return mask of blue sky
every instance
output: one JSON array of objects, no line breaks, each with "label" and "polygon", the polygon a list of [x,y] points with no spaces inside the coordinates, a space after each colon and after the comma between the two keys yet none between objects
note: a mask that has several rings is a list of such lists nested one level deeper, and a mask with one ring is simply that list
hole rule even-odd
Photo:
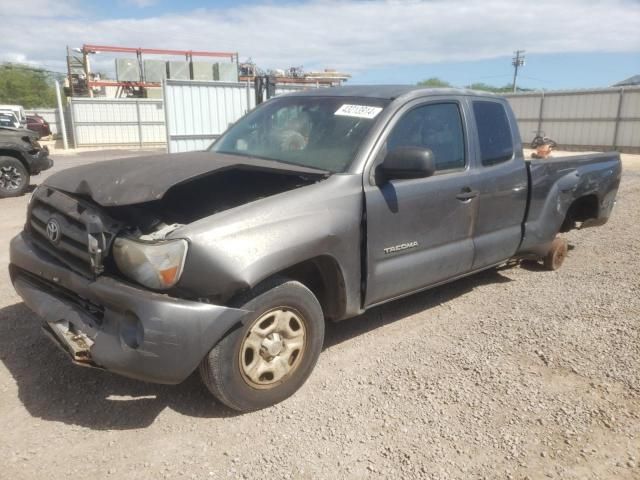
[{"label": "blue sky", "polygon": [[[518,85],[531,88],[559,89],[606,86],[640,72],[640,3],[636,0],[564,0],[538,0],[534,3],[521,0],[377,0],[239,1],[223,0],[214,2],[154,0],[23,0],[19,2],[0,2],[0,17],[11,15],[13,27],[23,35],[5,37],[0,44],[0,60],[30,63],[61,71],[65,69],[64,50],[66,45],[79,46],[84,43],[161,48],[239,51],[241,60],[250,57],[265,69],[302,65],[307,69],[336,68],[353,74],[352,83],[413,83],[434,75],[461,87],[478,81],[500,86],[509,83],[512,77],[511,56],[514,49],[527,49],[525,66],[521,71]],[[97,55],[91,58],[96,70],[113,72],[113,56]],[[39,40],[25,42],[25,37]]]},{"label": "blue sky", "polygon": [[[593,52],[589,53],[525,54],[525,66],[519,70],[518,85],[522,87],[547,90],[609,86],[619,81],[640,73],[640,52]],[[391,69],[373,69],[356,76],[352,80],[361,83],[405,83],[406,79],[417,81],[432,77],[438,77],[458,86],[465,86],[477,82],[500,86],[511,83],[513,79],[512,54],[488,60],[407,65]]]}]

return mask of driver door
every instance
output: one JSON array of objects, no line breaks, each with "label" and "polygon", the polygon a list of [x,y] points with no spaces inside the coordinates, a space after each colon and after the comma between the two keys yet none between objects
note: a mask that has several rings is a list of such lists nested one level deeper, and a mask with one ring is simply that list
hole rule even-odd
[{"label": "driver door", "polygon": [[425,178],[381,180],[376,185],[365,183],[367,245],[367,278],[365,306],[369,306],[407,294],[463,274],[471,270],[474,256],[473,225],[477,204],[469,162],[469,151],[465,134],[465,118],[463,106],[459,101],[442,99],[434,102],[413,102],[404,107],[387,129],[375,159],[397,147],[414,146],[428,148],[433,152],[437,172],[432,176]]}]

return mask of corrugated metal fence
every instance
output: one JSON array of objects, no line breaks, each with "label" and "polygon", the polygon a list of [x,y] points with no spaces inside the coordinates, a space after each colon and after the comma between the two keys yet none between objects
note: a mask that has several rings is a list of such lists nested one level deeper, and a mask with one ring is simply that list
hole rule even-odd
[{"label": "corrugated metal fence", "polygon": [[[255,106],[255,93],[253,85],[248,83],[210,82],[166,80],[164,84],[164,90],[167,144],[170,153],[205,149],[234,122]],[[276,86],[276,95],[283,94],[307,88],[317,88],[312,85],[308,87],[296,85],[280,84]]]},{"label": "corrugated metal fence", "polygon": [[98,146],[163,146],[166,140],[163,100],[147,99],[113,99],[91,98],[71,98],[69,105],[75,147]]},{"label": "corrugated metal fence", "polygon": [[253,88],[247,83],[208,82],[168,80],[164,83],[165,115],[167,128],[166,133],[167,148],[170,153],[205,149],[216,138],[227,129],[228,125],[235,121],[255,106],[255,97]]},{"label": "corrugated metal fence", "polygon": [[[204,149],[231,124],[256,105],[253,84],[241,83],[185,81],[168,80],[164,88],[164,99],[150,99],[70,98],[65,112],[70,142],[75,147],[120,146],[160,147],[166,144],[170,152],[177,152]],[[57,131],[59,120],[56,109],[40,109],[34,112],[42,114]],[[277,85],[276,94],[286,93],[304,88],[296,85]]]},{"label": "corrugated metal fence", "polygon": [[[254,85],[243,83],[181,81],[167,80],[164,89],[165,101],[158,99],[111,99],[71,98],[65,116],[70,141],[75,147],[96,146],[168,146],[169,152],[177,152],[204,149],[232,123],[255,106]],[[523,142],[527,145],[538,132],[542,132],[567,149],[615,149],[632,152],[640,152],[640,86],[589,90],[520,93],[506,95],[517,117]],[[58,134],[60,121],[57,109],[35,109],[27,112],[42,115],[50,124],[54,135]],[[308,86],[277,84],[276,95],[313,87]]]},{"label": "corrugated metal fence", "polygon": [[506,95],[514,111],[519,124],[522,139],[525,144],[529,143],[539,131],[558,142],[561,147],[569,149],[591,149],[596,150],[617,149],[622,151],[635,152],[640,151],[640,87],[625,87],[591,90],[562,91],[548,92],[532,92]]}]

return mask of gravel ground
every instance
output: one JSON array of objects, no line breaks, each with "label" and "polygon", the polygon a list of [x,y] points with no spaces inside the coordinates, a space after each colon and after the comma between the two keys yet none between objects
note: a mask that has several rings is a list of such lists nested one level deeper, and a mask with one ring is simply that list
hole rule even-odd
[{"label": "gravel ground", "polygon": [[[39,330],[39,325],[11,288],[6,271],[9,239],[21,229],[28,198],[1,200],[0,219],[0,365],[0,478],[279,478],[586,479],[640,479],[640,241],[640,156],[624,155],[624,177],[613,216],[607,226],[568,233],[571,251],[562,269],[551,273],[532,266],[485,272],[375,309],[361,317],[328,326],[325,348],[312,377],[296,395],[278,406],[241,416],[214,403],[195,375],[179,386],[160,386],[132,381],[107,373],[74,366]],[[72,164],[107,159],[114,153],[57,156],[59,169]]]}]

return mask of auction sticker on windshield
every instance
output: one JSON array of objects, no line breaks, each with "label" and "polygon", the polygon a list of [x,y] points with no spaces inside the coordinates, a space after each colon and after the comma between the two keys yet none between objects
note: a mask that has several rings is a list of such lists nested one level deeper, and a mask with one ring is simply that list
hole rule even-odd
[{"label": "auction sticker on windshield", "polygon": [[361,118],[373,119],[382,111],[382,107],[370,106],[363,105],[343,104],[335,113],[335,115],[356,117]]}]

